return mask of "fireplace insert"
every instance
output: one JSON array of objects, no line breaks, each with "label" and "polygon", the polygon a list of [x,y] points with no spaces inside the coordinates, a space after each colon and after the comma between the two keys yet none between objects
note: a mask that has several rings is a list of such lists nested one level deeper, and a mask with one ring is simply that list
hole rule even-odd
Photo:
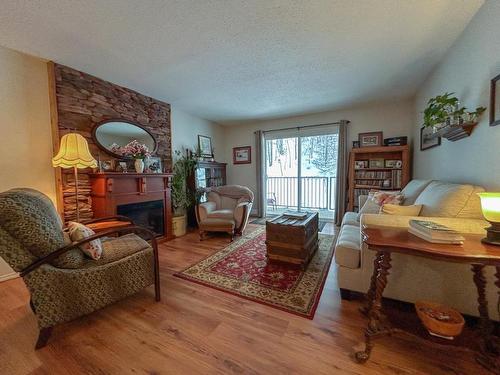
[{"label": "fireplace insert", "polygon": [[164,207],[162,199],[156,201],[152,201],[128,204],[120,205],[117,206],[117,214],[126,216],[133,220],[136,225],[145,227],[157,234],[157,236],[165,236],[164,213]]}]

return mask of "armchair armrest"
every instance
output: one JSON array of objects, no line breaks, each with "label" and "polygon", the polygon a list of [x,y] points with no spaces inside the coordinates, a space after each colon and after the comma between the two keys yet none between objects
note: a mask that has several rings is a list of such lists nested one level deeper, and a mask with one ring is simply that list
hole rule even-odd
[{"label": "armchair armrest", "polygon": [[20,272],[20,276],[23,277],[44,264],[48,263],[57,257],[73,249],[91,241],[114,234],[118,234],[130,232],[140,232],[148,235],[148,236],[154,251],[155,261],[155,269],[156,269],[158,261],[157,241],[154,233],[146,228],[138,226],[128,226],[124,227],[116,228],[99,233],[60,248],[53,252],[39,259]]},{"label": "armchair armrest", "polygon": [[364,205],[366,202],[368,198],[368,195],[359,195],[358,200],[358,209],[361,209]]},{"label": "armchair armrest", "polygon": [[207,202],[201,203],[197,205],[195,209],[196,213],[196,217],[198,222],[198,224],[202,221],[206,219],[208,216],[208,214],[216,209],[216,203],[214,202],[209,201]]},{"label": "armchair armrest", "polygon": [[236,232],[237,234],[241,234],[245,228],[249,217],[252,205],[252,202],[244,201],[246,202],[241,202],[237,204],[234,210],[234,217],[236,224]]},{"label": "armchair armrest", "polygon": [[84,222],[85,225],[103,222],[108,221],[121,221],[128,222],[132,225],[135,225],[133,221],[133,220],[128,217],[121,215],[113,215],[115,216],[110,216],[99,218],[89,220]]}]

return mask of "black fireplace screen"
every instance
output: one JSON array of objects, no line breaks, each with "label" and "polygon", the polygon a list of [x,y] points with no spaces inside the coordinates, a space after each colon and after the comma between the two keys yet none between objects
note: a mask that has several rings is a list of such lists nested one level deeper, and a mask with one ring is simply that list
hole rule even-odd
[{"label": "black fireplace screen", "polygon": [[136,225],[142,226],[147,228],[154,232],[159,236],[164,236],[164,207],[162,199],[157,201],[153,201],[136,203],[121,205],[117,206],[117,214],[126,216],[133,220]]}]

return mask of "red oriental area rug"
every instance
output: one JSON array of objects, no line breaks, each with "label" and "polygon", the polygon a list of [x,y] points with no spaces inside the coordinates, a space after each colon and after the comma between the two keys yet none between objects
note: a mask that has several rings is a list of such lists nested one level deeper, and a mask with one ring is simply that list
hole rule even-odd
[{"label": "red oriental area rug", "polygon": [[175,274],[175,276],[223,291],[257,302],[311,319],[313,318],[321,295],[333,254],[334,236],[319,234],[319,248],[305,271],[279,263],[268,263],[266,256],[265,233],[265,228],[262,227],[234,242],[225,248],[181,272]]}]

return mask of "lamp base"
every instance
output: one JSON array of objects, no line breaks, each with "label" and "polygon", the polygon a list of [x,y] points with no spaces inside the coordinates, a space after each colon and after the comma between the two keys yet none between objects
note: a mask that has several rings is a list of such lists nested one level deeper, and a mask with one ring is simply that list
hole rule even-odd
[{"label": "lamp base", "polygon": [[490,227],[486,229],[487,233],[487,236],[481,240],[484,243],[492,245],[500,246],[500,223],[490,223],[491,225]]}]

